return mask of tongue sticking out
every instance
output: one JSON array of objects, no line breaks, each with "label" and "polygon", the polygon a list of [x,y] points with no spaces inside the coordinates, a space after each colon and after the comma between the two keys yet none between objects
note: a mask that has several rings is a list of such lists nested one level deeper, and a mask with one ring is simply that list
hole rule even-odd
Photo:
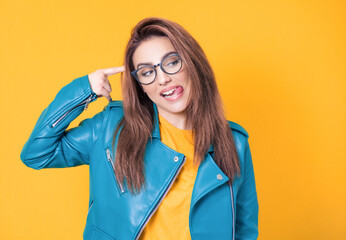
[{"label": "tongue sticking out", "polygon": [[182,92],[183,92],[183,88],[179,86],[179,88],[178,86],[174,93],[177,95],[178,94]]},{"label": "tongue sticking out", "polygon": [[178,87],[173,91],[169,94],[163,96],[166,97],[170,97],[180,94],[183,90],[183,88],[179,86],[180,87]]}]

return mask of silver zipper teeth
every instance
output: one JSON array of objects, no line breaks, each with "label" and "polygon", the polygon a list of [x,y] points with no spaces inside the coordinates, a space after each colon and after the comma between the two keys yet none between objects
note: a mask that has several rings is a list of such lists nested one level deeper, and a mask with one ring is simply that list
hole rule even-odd
[{"label": "silver zipper teeth", "polygon": [[232,220],[232,240],[236,239],[235,238],[235,218],[234,205],[234,201],[233,190],[231,184],[230,185],[231,196],[232,206],[232,215],[233,213]]},{"label": "silver zipper teeth", "polygon": [[[108,147],[106,150],[107,154],[107,158],[109,162],[111,162],[112,167],[115,174],[115,167],[113,161],[112,162],[110,151]],[[124,191],[122,186],[119,182],[118,184],[122,194],[123,192],[124,194]]]},{"label": "silver zipper teeth", "polygon": [[87,110],[88,107],[93,97],[93,95],[90,95],[88,99],[86,99],[86,103],[84,109],[84,111]]},{"label": "silver zipper teeth", "polygon": [[57,120],[50,126],[53,127],[53,128],[66,117],[68,113],[75,109],[75,108],[80,106],[84,104],[86,104],[84,110],[87,110],[88,106],[92,99],[92,96],[94,95],[90,95],[90,97],[89,97],[85,100],[77,105],[70,109],[65,113]]},{"label": "silver zipper teeth", "polygon": [[163,200],[171,187],[180,171],[185,162],[186,158],[185,155],[181,164],[173,178],[170,183],[168,187],[162,196],[160,200],[150,214],[145,221],[135,239],[136,240],[138,240],[141,234],[147,223],[160,205]]}]

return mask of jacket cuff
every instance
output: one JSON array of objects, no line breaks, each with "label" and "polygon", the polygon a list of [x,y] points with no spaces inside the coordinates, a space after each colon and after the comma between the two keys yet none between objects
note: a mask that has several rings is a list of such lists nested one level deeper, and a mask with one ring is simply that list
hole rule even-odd
[{"label": "jacket cuff", "polygon": [[82,87],[85,94],[93,94],[95,97],[94,101],[95,99],[96,101],[97,96],[95,92],[93,92],[89,81],[88,75],[85,75],[79,78],[78,79]]}]

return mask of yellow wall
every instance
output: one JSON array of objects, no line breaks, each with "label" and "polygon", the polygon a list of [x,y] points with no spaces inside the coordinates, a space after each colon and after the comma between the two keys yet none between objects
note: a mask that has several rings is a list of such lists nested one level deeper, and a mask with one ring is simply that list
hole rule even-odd
[{"label": "yellow wall", "polygon": [[[92,72],[97,69],[121,65],[125,45],[132,27],[141,19],[148,16],[158,16],[176,21],[186,28],[202,45],[214,69],[227,112],[228,119],[240,123],[248,130],[255,170],[260,208],[259,223],[260,239],[346,239],[346,71],[346,1],[321,1],[255,0],[235,1],[137,1],[71,1],[23,0],[23,1],[0,1],[0,66],[1,82],[0,107],[1,111],[0,178],[0,239],[81,239],[87,214],[88,196],[88,166],[66,169],[53,169],[36,171],[25,166],[19,158],[20,152],[41,112],[52,100],[60,89],[74,79]],[[103,97],[95,102],[73,122],[71,126],[76,126],[82,119],[93,116],[108,103]],[[121,99],[119,76],[111,76],[113,99]]]}]

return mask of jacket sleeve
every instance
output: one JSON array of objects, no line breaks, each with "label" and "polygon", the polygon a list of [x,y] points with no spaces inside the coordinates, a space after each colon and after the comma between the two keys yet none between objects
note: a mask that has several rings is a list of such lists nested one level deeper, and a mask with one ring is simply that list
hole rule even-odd
[{"label": "jacket sleeve", "polygon": [[78,127],[73,128],[66,130],[69,124],[86,109],[89,103],[95,101],[97,98],[96,94],[91,90],[88,75],[75,79],[70,83],[62,88],[46,109],[42,112],[21,152],[20,157],[24,164],[34,169],[71,167],[89,163],[89,152],[101,128],[104,112],[100,112],[93,117],[81,121]]},{"label": "jacket sleeve", "polygon": [[238,191],[237,197],[236,214],[236,229],[235,234],[237,240],[250,240],[257,239],[258,235],[258,213],[259,209],[257,195],[255,180],[254,172],[251,153],[249,145],[248,140],[246,140],[244,158],[244,162],[243,167],[244,171],[242,171],[243,176],[243,180],[241,185]]}]

